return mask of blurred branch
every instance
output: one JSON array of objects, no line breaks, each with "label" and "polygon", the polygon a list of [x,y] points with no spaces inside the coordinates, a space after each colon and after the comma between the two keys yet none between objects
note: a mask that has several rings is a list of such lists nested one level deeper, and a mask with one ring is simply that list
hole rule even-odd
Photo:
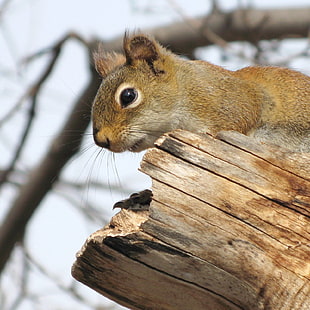
[{"label": "blurred branch", "polygon": [[58,183],[59,186],[65,186],[75,190],[81,191],[86,190],[90,188],[96,188],[96,190],[100,190],[121,193],[119,194],[129,195],[131,191],[122,188],[118,185],[111,184],[107,184],[99,181],[95,181],[90,179],[86,182],[75,182],[68,180],[61,179]]},{"label": "blurred branch", "polygon": [[87,47],[88,46],[88,42],[82,37],[78,34],[73,32],[71,32],[67,34],[55,44],[51,46],[38,51],[35,53],[31,55],[26,57],[22,60],[22,64],[27,64],[31,62],[37,58],[49,53],[55,53],[55,50],[61,49],[64,43],[71,39],[74,39],[78,41],[83,45]]},{"label": "blurred branch", "polygon": [[[201,29],[201,24],[198,20],[187,15],[185,11],[184,11],[176,0],[167,0],[171,7],[180,15],[184,22],[188,24],[195,32],[199,33]],[[208,25],[208,18],[206,18],[205,23],[204,29],[202,33],[206,38],[208,41],[223,48],[227,48],[228,47],[228,43],[213,31],[211,29]],[[217,6],[216,1],[213,1],[213,8],[212,12],[208,17],[213,15],[213,14],[218,12],[217,10]]]},{"label": "blurred branch", "polygon": [[96,307],[95,305],[91,305],[89,300],[87,300],[76,290],[75,285],[75,281],[72,281],[72,284],[68,286],[62,283],[60,279],[59,279],[53,275],[29,253],[29,252],[24,246],[23,251],[24,249],[24,254],[28,262],[28,264],[30,264],[36,268],[40,273],[52,281],[60,291],[66,292],[72,297],[91,309],[95,309]]},{"label": "blurred branch", "polygon": [[[33,170],[25,184],[21,188],[19,194],[4,219],[0,231],[0,248],[2,249],[0,253],[0,272],[2,271],[8,258],[16,242],[23,236],[27,223],[40,203],[57,179],[63,167],[69,160],[79,149],[82,140],[83,134],[89,124],[90,116],[90,98],[94,98],[101,81],[92,67],[90,69],[91,78],[83,93],[77,100],[70,115],[39,165]],[[92,41],[88,46],[90,53],[96,43]]]},{"label": "blurred branch", "polygon": [[53,69],[60,52],[60,47],[54,50],[53,56],[45,71],[36,83],[27,91],[27,95],[22,97],[24,98],[29,96],[31,98],[31,102],[25,127],[19,142],[17,144],[17,148],[11,161],[11,162],[6,170],[1,173],[0,178],[0,187],[5,183],[9,175],[14,169],[16,163],[20,156],[22,150],[25,144],[33,122],[35,116],[37,103],[37,99],[41,88]]},{"label": "blurred branch", "polygon": [[66,192],[56,191],[56,192],[60,197],[64,199],[80,213],[83,215],[83,218],[88,219],[91,223],[95,223],[99,225],[103,225],[102,224],[107,222],[107,218],[106,217],[105,219],[103,214],[102,209],[97,208],[89,203],[88,201],[86,206],[81,206],[81,199],[77,199],[76,196],[70,195]]},{"label": "blurred branch", "polygon": [[[297,59],[297,58],[304,57],[309,57],[310,55],[310,40],[309,42],[305,47],[305,48],[295,53],[283,56],[282,58],[280,57],[279,56],[277,60],[272,61],[272,65],[286,67],[284,66],[288,67],[290,62]],[[280,43],[281,41],[277,42],[273,42],[277,45],[276,48],[271,47],[266,49],[266,47],[262,48],[263,50],[261,54],[256,55],[256,58],[259,57],[258,63],[262,65],[267,65],[271,62],[262,57],[262,56],[268,52],[275,53],[279,55],[280,55],[280,47],[281,49]]]},{"label": "blurred branch", "polygon": [[[214,40],[212,40],[203,32],[207,29],[226,42],[241,41],[249,41],[254,44],[260,40],[264,40],[292,38],[308,38],[310,26],[310,6],[301,8],[263,9],[240,9],[229,12],[222,12],[217,9],[209,15],[190,19],[191,25],[183,21],[151,29],[142,29],[157,38],[163,45],[168,47],[178,54],[191,55],[196,48],[214,44]],[[110,50],[121,51],[123,36],[121,36],[112,40],[104,42],[104,46],[106,50]],[[192,28],[195,23],[195,29]]]},{"label": "blurred branch", "polygon": [[[29,108],[27,120],[20,140],[17,144],[17,148],[11,161],[6,170],[3,171],[0,176],[0,187],[6,182],[9,175],[14,169],[17,162],[19,158],[25,144],[31,128],[35,116],[38,96],[44,84],[50,75],[53,69],[60,54],[63,44],[69,39],[73,38],[77,38],[85,44],[80,37],[74,34],[69,33],[65,36],[51,48],[44,50],[51,53],[52,57],[46,68],[42,74],[37,81],[30,87],[13,108],[0,122],[0,126],[11,117],[14,112],[23,101],[24,100],[29,97],[31,103]],[[41,52],[27,58],[27,62],[42,54]]]},{"label": "blurred branch", "polygon": [[8,309],[13,310],[18,309],[19,305],[23,302],[24,298],[27,296],[28,292],[27,290],[29,281],[29,275],[30,267],[23,250],[23,245],[21,245],[22,254],[22,258],[21,267],[22,268],[20,277],[19,278],[18,285],[16,285],[16,290],[18,294],[17,295],[12,303]]},{"label": "blurred branch", "polygon": [[[191,55],[197,47],[205,46],[215,43],[203,33],[205,29],[209,29],[226,42],[247,40],[254,43],[263,40],[290,38],[308,38],[310,23],[310,7],[297,8],[264,10],[254,9],[238,10],[231,12],[221,12],[216,10],[209,15],[203,16],[192,20],[201,31],[195,30],[185,22],[179,22],[145,31],[156,37],[163,45],[168,46],[176,53]],[[89,124],[90,112],[90,102],[95,95],[101,81],[91,67],[91,77],[87,86],[81,96],[76,102],[69,117],[53,142],[39,165],[33,170],[25,184],[21,187],[17,197],[4,219],[0,231],[0,274],[16,242],[23,236],[27,223],[42,200],[49,191],[57,179],[62,169],[69,160],[79,149],[83,133]],[[77,35],[69,34],[56,44],[53,51],[55,61],[63,43],[69,38],[76,38],[86,45],[90,52],[97,44],[97,40],[87,43]],[[43,83],[47,78],[54,64],[52,60],[49,66],[37,82],[29,91],[29,95],[35,100]],[[107,51],[111,50],[120,51],[122,47],[122,36],[113,40],[107,41],[102,44]],[[24,137],[21,141],[22,146],[27,136],[28,131],[24,130]],[[17,158],[12,160],[11,165],[13,170],[15,163],[19,156],[17,151]],[[40,56],[44,50],[32,56],[32,58]],[[29,115],[34,114],[35,102],[33,109]],[[29,116],[28,123],[31,122]]]},{"label": "blurred branch", "polygon": [[65,42],[70,39],[75,39],[82,43],[83,45],[87,46],[88,43],[80,36],[75,33],[69,33],[51,47],[45,48],[37,52],[32,55],[26,57],[21,61],[21,65],[27,65],[31,62],[40,57],[47,54],[52,54],[52,57],[45,71],[38,80],[38,81],[28,88],[28,89],[18,100],[13,106],[0,120],[0,127],[10,120],[10,119],[19,109],[27,98],[37,95],[44,83],[51,73],[59,55],[62,47]]}]

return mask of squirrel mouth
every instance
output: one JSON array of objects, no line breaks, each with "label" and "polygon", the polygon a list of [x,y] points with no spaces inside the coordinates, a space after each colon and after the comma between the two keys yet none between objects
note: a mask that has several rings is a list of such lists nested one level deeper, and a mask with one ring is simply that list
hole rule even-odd
[{"label": "squirrel mouth", "polygon": [[139,152],[147,148],[145,147],[143,147],[143,145],[145,140],[146,139],[142,138],[140,139],[133,144],[133,145],[128,148],[129,151],[134,152]]}]

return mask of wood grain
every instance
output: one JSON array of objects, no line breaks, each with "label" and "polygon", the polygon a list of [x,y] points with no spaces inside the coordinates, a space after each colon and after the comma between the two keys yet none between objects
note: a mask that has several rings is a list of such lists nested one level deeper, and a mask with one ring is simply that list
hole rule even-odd
[{"label": "wood grain", "polygon": [[149,211],[137,212],[124,209],[113,218],[108,226],[90,236],[79,253],[72,269],[74,277],[104,295],[131,309],[208,309],[212,310],[240,309],[305,310],[310,308],[310,154],[289,153],[271,145],[259,144],[253,139],[234,132],[223,132],[216,138],[209,135],[201,135],[179,130],[165,135],[156,142],[156,147],[146,153],[141,164],[141,170],[152,178],[153,199]]}]

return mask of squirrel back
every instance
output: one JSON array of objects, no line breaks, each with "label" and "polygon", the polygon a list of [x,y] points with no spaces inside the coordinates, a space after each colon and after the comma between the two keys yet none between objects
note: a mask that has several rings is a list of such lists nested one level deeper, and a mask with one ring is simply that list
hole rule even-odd
[{"label": "squirrel back", "polygon": [[163,133],[177,129],[183,129],[195,132],[207,132],[214,134],[222,130],[233,130],[255,137],[259,143],[266,141],[297,151],[310,152],[310,77],[289,69],[273,67],[249,67],[234,72],[204,61],[190,61],[181,58],[162,47],[158,42],[145,35],[137,35],[130,37],[124,36],[124,55],[113,53],[108,54],[98,53],[94,56],[96,68],[104,79],[95,98],[92,111],[94,140],[97,144],[114,152],[130,151],[138,152],[152,146],[155,140]]}]

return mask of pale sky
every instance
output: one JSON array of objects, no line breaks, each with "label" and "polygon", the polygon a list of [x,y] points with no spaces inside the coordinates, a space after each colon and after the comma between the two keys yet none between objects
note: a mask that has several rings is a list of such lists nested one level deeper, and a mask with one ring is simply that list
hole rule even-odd
[{"label": "pale sky", "polygon": [[[0,15],[0,47],[1,51],[0,68],[0,94],[1,98],[0,118],[12,107],[28,85],[37,78],[46,63],[47,56],[42,57],[26,68],[21,66],[20,62],[24,57],[50,46],[69,31],[77,32],[87,39],[96,36],[107,39],[120,35],[127,29],[144,29],[164,23],[170,23],[180,18],[171,5],[171,1],[161,0],[157,1],[145,0],[128,1],[116,0],[112,1],[96,0],[84,1],[12,0],[4,14]],[[76,253],[81,247],[88,235],[102,227],[98,224],[87,224],[77,211],[57,195],[49,195],[42,204],[29,225],[26,242],[34,257],[48,267],[56,277],[60,278],[66,284],[72,280],[70,270]],[[75,42],[68,42],[57,65],[40,98],[36,120],[25,151],[19,164],[20,169],[31,169],[43,155],[47,147],[59,129],[72,105],[88,78],[87,71],[87,59],[84,50]],[[94,158],[98,151],[93,145],[89,150],[74,159],[65,172],[66,178],[75,181],[82,181],[91,176],[101,181],[106,179],[112,185],[120,181],[124,189],[123,194],[107,192],[104,194],[89,190],[82,194],[81,207],[84,199],[102,200],[102,211],[109,218],[113,214],[111,209],[114,202],[125,197],[128,191],[141,190],[151,186],[150,179],[137,171],[142,154],[137,155],[126,153],[114,157],[107,153],[94,163]],[[35,292],[42,292],[42,299],[36,309],[90,309],[76,303],[66,295],[61,295],[52,284],[35,272],[30,285]],[[17,115],[0,130],[0,161],[1,169],[8,163],[22,128],[27,103]],[[266,8],[282,6],[301,6],[310,5],[310,0],[281,1],[271,0],[239,1],[221,0],[221,7],[228,9],[235,8],[238,3],[252,3],[254,7]],[[209,10],[208,0],[175,0],[189,16],[204,14]],[[6,188],[0,195],[0,219],[4,213],[15,193],[12,188]],[[218,49],[210,47],[201,54],[210,61],[222,64]],[[304,48],[306,40],[288,44],[285,53]],[[294,64],[294,68],[310,72],[310,65],[303,60],[297,60]],[[82,292],[92,295],[92,300],[99,302],[104,298],[86,288]],[[246,65],[239,61],[225,64],[232,69]],[[27,301],[18,308],[22,310],[33,310]],[[90,134],[85,140],[85,149],[93,144]],[[11,281],[0,283],[0,290]],[[119,176],[117,177],[114,170],[115,165]],[[46,291],[55,293],[46,296]]]}]

